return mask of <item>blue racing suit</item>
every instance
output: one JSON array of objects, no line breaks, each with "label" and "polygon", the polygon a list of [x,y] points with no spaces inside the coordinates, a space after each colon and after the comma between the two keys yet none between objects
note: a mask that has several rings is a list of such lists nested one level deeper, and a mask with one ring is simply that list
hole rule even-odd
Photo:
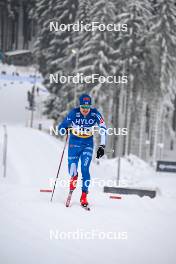
[{"label": "blue racing suit", "polygon": [[68,152],[68,168],[70,176],[72,177],[77,175],[77,173],[79,158],[81,161],[82,183],[82,192],[88,192],[88,188],[90,183],[90,178],[89,167],[92,159],[93,149],[93,130],[96,124],[101,130],[101,145],[105,145],[106,137],[106,126],[103,118],[101,114],[95,108],[91,108],[87,116],[83,116],[80,111],[80,108],[75,108],[70,111],[63,121],[58,127],[61,134],[64,129],[70,128],[70,134]]}]

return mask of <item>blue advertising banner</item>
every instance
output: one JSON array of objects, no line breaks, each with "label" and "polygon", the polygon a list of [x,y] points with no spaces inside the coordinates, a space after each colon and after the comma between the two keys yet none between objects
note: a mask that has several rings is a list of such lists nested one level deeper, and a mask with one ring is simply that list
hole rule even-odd
[{"label": "blue advertising banner", "polygon": [[176,173],[176,161],[157,161],[157,166],[156,171],[165,172],[167,172]]}]

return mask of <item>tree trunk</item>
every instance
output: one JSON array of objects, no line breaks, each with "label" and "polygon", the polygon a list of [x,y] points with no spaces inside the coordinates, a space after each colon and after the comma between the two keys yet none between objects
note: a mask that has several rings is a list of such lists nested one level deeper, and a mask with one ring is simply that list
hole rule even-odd
[{"label": "tree trunk", "polygon": [[140,123],[139,141],[139,150],[138,155],[141,159],[142,157],[142,155],[143,143],[145,139],[144,138],[145,121],[146,117],[145,119],[146,109],[146,101],[145,103],[144,98],[142,98],[142,105]]}]

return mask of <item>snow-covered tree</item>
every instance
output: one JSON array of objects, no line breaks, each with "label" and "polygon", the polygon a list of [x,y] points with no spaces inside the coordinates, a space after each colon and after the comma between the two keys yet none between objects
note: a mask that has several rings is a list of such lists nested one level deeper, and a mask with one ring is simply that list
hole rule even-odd
[{"label": "snow-covered tree", "polygon": [[145,71],[145,57],[146,51],[147,39],[149,20],[151,16],[151,6],[148,0],[143,1],[137,0],[130,0],[126,1],[122,8],[120,13],[118,13],[115,20],[122,23],[127,24],[128,31],[122,33],[118,31],[115,37],[116,52],[114,54],[117,63],[120,67],[120,71],[128,75],[128,85],[125,86],[126,92],[126,114],[125,125],[128,129],[129,133],[126,139],[124,148],[127,155],[130,151],[131,142],[132,138],[132,126],[135,122],[134,121],[134,116],[136,112],[137,99],[140,94],[144,88],[144,83],[142,83],[142,78]]},{"label": "snow-covered tree", "polygon": [[[159,142],[159,138],[163,144],[164,138],[164,127],[169,120],[170,119],[165,119],[166,123],[162,121],[165,116],[166,109],[169,107],[171,110],[173,104],[176,92],[175,85],[171,85],[176,78],[175,70],[176,62],[176,14],[176,6],[174,0],[167,0],[169,1],[161,0],[157,0],[154,6],[155,10],[155,15],[153,20],[153,24],[151,28],[151,43],[157,51],[155,58],[156,63],[157,67],[157,74],[156,76],[157,82],[155,86],[155,90],[157,91],[157,96],[153,97],[152,104],[155,105],[153,111],[157,113],[157,109],[159,109],[159,120],[158,120],[158,115],[153,114],[153,124],[156,124],[157,119],[158,121],[158,126],[153,130],[155,130],[154,134],[157,135],[159,132],[161,137],[155,137],[154,144],[153,160],[155,160],[157,151],[156,152],[157,144],[161,142]],[[170,135],[173,133],[171,131]]]},{"label": "snow-covered tree", "polygon": [[[44,83],[52,95],[51,103],[45,105],[50,108],[45,110],[48,114],[50,111],[50,116],[52,116],[52,111],[55,119],[59,115],[62,108],[63,96],[68,93],[60,90],[66,88],[60,83],[49,83],[49,74],[56,74],[63,75],[61,74],[68,75],[68,70],[65,66],[68,50],[68,45],[72,42],[71,37],[71,32],[66,30],[67,31],[58,30],[60,31],[50,31],[50,22],[56,21],[60,24],[71,24],[75,21],[76,13],[78,6],[78,0],[63,0],[65,1],[57,0],[37,0],[37,4],[36,13],[39,20],[40,32],[39,36],[36,43],[36,48],[35,53],[37,58],[40,65],[40,69],[44,77]],[[53,100],[53,95],[57,96],[55,100]],[[60,107],[56,106],[55,103],[60,104]],[[58,111],[55,110],[58,109]]]}]

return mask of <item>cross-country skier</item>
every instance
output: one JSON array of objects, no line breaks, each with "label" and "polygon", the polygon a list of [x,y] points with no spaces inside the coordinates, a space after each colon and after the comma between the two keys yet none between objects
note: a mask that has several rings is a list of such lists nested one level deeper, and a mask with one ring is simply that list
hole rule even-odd
[{"label": "cross-country skier", "polygon": [[80,107],[74,109],[70,111],[63,121],[59,126],[59,130],[62,135],[64,129],[69,129],[70,133],[69,143],[68,150],[68,168],[70,176],[71,176],[70,181],[70,193],[76,188],[76,184],[78,176],[78,171],[77,173],[79,158],[81,161],[82,183],[82,194],[80,199],[81,205],[85,207],[88,205],[87,196],[89,186],[90,182],[90,178],[89,167],[92,159],[93,149],[93,129],[97,123],[100,129],[101,127],[101,142],[98,148],[96,158],[101,158],[104,154],[105,145],[106,141],[106,126],[103,118],[96,108],[91,108],[91,97],[87,94],[82,94],[79,99],[80,103]]}]

